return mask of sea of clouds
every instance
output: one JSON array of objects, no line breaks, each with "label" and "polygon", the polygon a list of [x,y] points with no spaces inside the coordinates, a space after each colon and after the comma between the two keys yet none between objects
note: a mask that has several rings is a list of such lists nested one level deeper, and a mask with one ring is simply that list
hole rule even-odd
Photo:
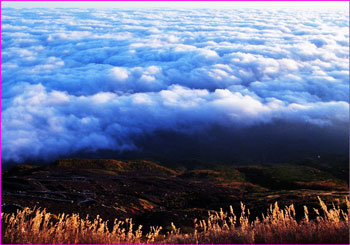
[{"label": "sea of clouds", "polygon": [[1,133],[2,161],[51,160],[81,151],[92,152],[105,149],[119,151],[139,149],[134,138],[160,131],[173,131],[190,135],[194,132],[206,131],[213,124],[236,130],[274,123],[282,120],[289,123],[299,123],[327,129],[349,126],[349,11],[256,10],[248,9],[213,10],[185,10],[147,9],[143,10],[59,9],[2,9],[1,44]]}]

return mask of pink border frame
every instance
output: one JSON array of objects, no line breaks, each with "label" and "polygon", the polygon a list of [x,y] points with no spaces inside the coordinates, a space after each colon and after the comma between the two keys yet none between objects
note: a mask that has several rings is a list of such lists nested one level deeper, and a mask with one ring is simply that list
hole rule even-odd
[{"label": "pink border frame", "polygon": [[[214,2],[218,1],[223,2],[321,2],[319,1],[326,2],[349,2],[349,0],[330,0],[332,1],[326,0],[282,0],[284,1],[276,0],[252,0],[254,1],[246,0],[192,0],[168,0],[167,2],[182,2],[191,1],[195,2],[206,1]],[[102,0],[100,1],[113,2],[141,2],[139,1],[146,2],[165,2],[164,0]],[[75,2],[92,1],[96,2],[100,0],[48,0],[51,2],[70,2],[77,1]],[[0,172],[1,170],[1,99],[0,101]],[[4,2],[25,2],[28,0],[0,0],[0,17],[1,15],[1,3]],[[35,2],[46,1],[47,3],[47,0],[32,0]],[[1,39],[1,20],[0,22],[0,41]],[[0,174],[0,195],[1,193],[1,176]],[[1,84],[1,72],[0,74],[0,86]],[[0,87],[0,99],[1,97],[1,85]],[[1,55],[0,57],[0,68],[1,66]],[[350,156],[350,145],[349,147],[349,158]],[[349,183],[350,181],[350,170],[349,172]],[[0,52],[1,50],[1,40],[0,42]],[[0,204],[1,202],[1,194],[0,196]],[[350,117],[350,110],[349,112],[349,119]],[[0,231],[1,229],[1,222],[0,224]],[[349,89],[349,95],[350,93],[350,87]],[[350,130],[350,124],[349,126],[349,132]],[[349,37],[349,42],[350,40],[350,35]],[[349,140],[350,142],[350,138],[349,136]],[[0,206],[0,210],[1,212],[1,208]],[[1,236],[0,234],[0,238],[1,240]],[[349,234],[349,238],[350,240],[350,236]],[[1,245],[1,241],[0,239],[0,243]]]}]

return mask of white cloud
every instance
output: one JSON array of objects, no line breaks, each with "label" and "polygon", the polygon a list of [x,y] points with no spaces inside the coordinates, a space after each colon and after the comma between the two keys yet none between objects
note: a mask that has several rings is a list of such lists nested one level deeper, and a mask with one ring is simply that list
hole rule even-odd
[{"label": "white cloud", "polygon": [[123,68],[119,67],[116,67],[112,68],[110,72],[111,78],[119,82],[124,81],[127,79],[129,75],[128,74],[127,70]]},{"label": "white cloud", "polygon": [[246,127],[283,120],[294,123],[306,123],[330,128],[342,123],[348,123],[349,99],[349,75],[348,12],[333,11],[253,10],[249,12],[242,10],[137,10],[131,11],[95,10],[51,10],[45,9],[19,10],[3,9],[2,20],[2,155],[3,160],[22,161],[29,158],[52,159],[82,150],[95,151],[100,149],[121,150],[136,148],[135,137],[159,130],[172,130],[190,133],[193,128],[204,130],[209,125],[224,125],[228,127]]}]

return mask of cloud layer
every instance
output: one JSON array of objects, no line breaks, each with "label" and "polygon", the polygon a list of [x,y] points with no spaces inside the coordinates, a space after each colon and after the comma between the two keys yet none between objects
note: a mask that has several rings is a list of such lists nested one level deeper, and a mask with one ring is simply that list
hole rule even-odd
[{"label": "cloud layer", "polygon": [[160,131],[172,131],[190,135],[204,132],[214,124],[236,130],[274,123],[281,120],[291,123],[312,125],[325,128],[347,127],[349,120],[349,18],[347,12],[331,11],[317,12],[261,10],[137,10],[25,9],[2,9],[2,51],[1,55],[2,101],[2,160],[20,162],[28,159],[49,160],[83,151],[113,150],[118,151],[140,149],[136,142],[138,137]]}]

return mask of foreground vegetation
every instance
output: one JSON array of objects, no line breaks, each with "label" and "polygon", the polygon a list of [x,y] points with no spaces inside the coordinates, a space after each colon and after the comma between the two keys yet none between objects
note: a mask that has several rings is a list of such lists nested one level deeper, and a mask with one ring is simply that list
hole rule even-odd
[{"label": "foreground vegetation", "polygon": [[[44,210],[27,208],[14,214],[1,213],[2,233],[2,243],[42,244],[46,243],[57,244],[83,243],[87,244],[136,243],[345,243],[349,244],[349,202],[347,198],[347,212],[334,205],[329,209],[320,198],[320,209],[309,210],[305,205],[304,210],[304,219],[297,221],[295,210],[293,205],[280,209],[277,203],[269,208],[266,214],[261,217],[251,221],[249,217],[249,212],[243,204],[241,204],[241,213],[238,218],[231,207],[229,212],[209,212],[208,220],[194,220],[194,233],[184,234],[172,223],[172,231],[165,234],[161,233],[162,227],[150,227],[149,232],[144,234],[141,226],[135,228],[131,218],[124,221],[114,220],[113,225],[97,216],[93,221],[89,217],[83,218],[76,214],[69,215],[61,214],[57,216]],[[309,213],[313,212],[317,217],[309,220]]]}]

